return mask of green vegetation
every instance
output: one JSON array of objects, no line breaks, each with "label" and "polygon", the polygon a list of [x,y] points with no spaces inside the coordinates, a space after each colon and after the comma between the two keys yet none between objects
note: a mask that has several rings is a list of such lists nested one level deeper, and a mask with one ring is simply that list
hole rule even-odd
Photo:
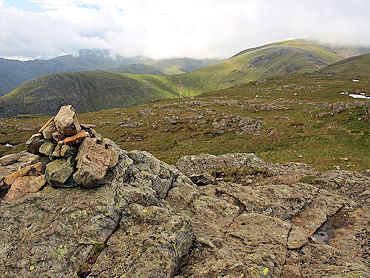
[{"label": "green vegetation", "polygon": [[[337,165],[346,170],[363,170],[370,166],[370,147],[369,124],[365,119],[364,100],[358,100],[339,94],[343,91],[353,92],[369,90],[370,78],[365,78],[353,83],[351,79],[318,75],[306,74],[276,77],[262,81],[254,81],[247,84],[205,94],[190,98],[161,100],[140,106],[94,112],[78,115],[81,122],[94,124],[98,132],[113,140],[124,149],[129,150],[137,149],[149,151],[160,159],[173,164],[183,155],[204,153],[219,154],[234,152],[254,152],[258,156],[270,162],[285,162],[294,161],[308,163],[320,170],[332,169]],[[36,115],[4,118],[0,127],[0,155],[25,149],[25,142],[49,117]],[[226,117],[222,114],[238,115],[264,121],[260,135],[238,135],[233,131],[220,132],[212,124],[217,117]],[[335,115],[330,115],[333,111],[332,104],[341,102],[348,105],[348,108]],[[152,76],[134,76],[144,82]],[[13,148],[5,147],[6,142],[16,146]],[[155,80],[160,85],[163,76]],[[150,112],[147,116],[139,110]]]}]

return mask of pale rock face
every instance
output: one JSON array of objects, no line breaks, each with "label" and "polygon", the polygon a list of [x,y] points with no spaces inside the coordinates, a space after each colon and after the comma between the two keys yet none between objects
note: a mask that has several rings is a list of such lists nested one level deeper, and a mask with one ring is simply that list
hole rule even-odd
[{"label": "pale rock face", "polygon": [[62,134],[67,136],[71,136],[76,134],[77,132],[81,131],[81,127],[79,123],[78,122],[75,111],[71,105],[66,105],[68,106],[62,106],[59,111],[57,115],[55,116],[54,120],[57,130]]}]

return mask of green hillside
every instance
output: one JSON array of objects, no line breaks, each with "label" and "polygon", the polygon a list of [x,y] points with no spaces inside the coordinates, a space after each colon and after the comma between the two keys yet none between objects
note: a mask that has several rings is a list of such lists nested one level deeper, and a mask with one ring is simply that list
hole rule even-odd
[{"label": "green hillside", "polygon": [[300,39],[275,43],[251,49],[245,50],[226,60],[211,66],[188,73],[174,76],[174,78],[180,79],[185,87],[189,87],[196,91],[207,91],[223,89],[235,85],[252,81],[285,74],[314,72],[328,65],[344,59],[341,55],[337,54],[334,49],[318,45],[312,42]]},{"label": "green hillside", "polygon": [[109,109],[117,107],[126,107],[140,104],[163,98],[174,98],[179,96],[177,88],[169,86],[166,80],[161,80],[160,76],[146,80],[113,73],[88,71],[82,72],[69,72],[46,75],[37,78],[25,83],[21,86],[7,95],[0,97],[0,116],[10,116],[20,114],[30,114],[35,113],[48,114],[52,114],[58,111],[61,105],[71,104],[80,112],[86,112]]},{"label": "green hillside", "polygon": [[352,57],[334,64],[332,64],[324,68],[319,71],[321,73],[334,74],[343,76],[354,77],[358,77],[369,76],[370,74],[370,54],[363,54],[363,55]]}]

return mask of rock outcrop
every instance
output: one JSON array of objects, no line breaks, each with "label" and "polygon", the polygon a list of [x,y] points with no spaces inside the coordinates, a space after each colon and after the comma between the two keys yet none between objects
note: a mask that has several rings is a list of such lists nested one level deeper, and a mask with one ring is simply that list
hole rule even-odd
[{"label": "rock outcrop", "polygon": [[[81,124],[67,135],[55,122],[55,117],[40,132],[29,140],[28,149],[38,153],[25,161],[24,153],[0,159],[5,165],[0,168],[6,174],[1,179],[0,192],[7,192],[0,204],[0,273],[5,277],[172,277],[180,278],[191,277],[366,277],[369,272],[369,170],[358,173],[339,171],[320,172],[305,164],[299,163],[276,164],[268,163],[252,154],[239,153],[235,154],[185,156],[174,166],[164,163],[145,151],[123,151],[110,140],[102,137],[90,126]],[[46,138],[43,131],[50,125],[50,130]],[[70,107],[69,112],[72,119],[76,119]],[[48,151],[50,144],[54,147],[53,152]],[[68,121],[68,126],[78,126]],[[13,199],[5,196],[17,195]]]}]

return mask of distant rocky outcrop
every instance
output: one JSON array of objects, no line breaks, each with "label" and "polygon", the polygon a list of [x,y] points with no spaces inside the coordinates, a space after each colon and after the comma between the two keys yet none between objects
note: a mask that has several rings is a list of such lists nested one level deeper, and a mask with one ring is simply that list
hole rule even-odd
[{"label": "distant rocky outcrop", "polygon": [[239,153],[215,156],[206,154],[182,157],[175,166],[166,164],[145,151],[126,151],[119,148],[110,140],[102,137],[91,126],[79,123],[72,106],[63,106],[55,117],[51,118],[27,143],[27,150],[33,154],[24,152],[0,158],[0,274],[4,277],[177,277],[366,277],[369,270],[368,249],[369,194],[370,174],[369,170],[358,173],[343,171],[330,171],[322,173],[305,164],[299,163],[274,164],[266,162],[253,154]]}]

